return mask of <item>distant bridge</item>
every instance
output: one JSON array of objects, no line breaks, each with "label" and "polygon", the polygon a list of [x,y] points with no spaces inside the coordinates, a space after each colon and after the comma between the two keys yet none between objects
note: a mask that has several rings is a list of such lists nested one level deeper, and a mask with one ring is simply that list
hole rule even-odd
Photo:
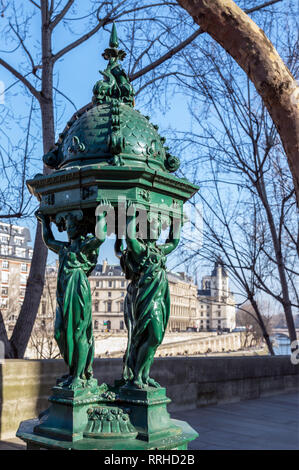
[{"label": "distant bridge", "polygon": [[[276,334],[287,336],[285,337],[289,337],[289,333],[287,328],[274,328],[273,331],[273,335],[278,335]],[[299,328],[296,329],[297,337],[299,340]]]}]

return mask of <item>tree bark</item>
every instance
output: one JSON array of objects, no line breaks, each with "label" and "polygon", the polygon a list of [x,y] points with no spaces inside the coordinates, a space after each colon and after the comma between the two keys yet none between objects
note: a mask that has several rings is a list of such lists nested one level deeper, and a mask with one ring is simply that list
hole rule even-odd
[{"label": "tree bark", "polygon": [[231,55],[252,81],[265,104],[275,124],[280,135],[292,174],[296,193],[297,202],[299,206],[299,88],[294,78],[265,34],[249,17],[246,13],[242,10],[231,0],[178,0],[179,4],[191,15],[196,23],[214,39]]},{"label": "tree bark", "polygon": [[275,354],[273,348],[272,342],[271,341],[266,327],[259,309],[258,305],[256,301],[251,294],[250,296],[249,294],[248,298],[253,308],[257,318],[258,323],[262,331],[263,336],[266,342],[270,355],[274,356]]},{"label": "tree bark", "polygon": [[3,317],[1,310],[0,313],[0,338],[4,345],[4,352],[5,358],[12,358],[13,356],[13,351],[10,342],[8,338],[7,332]]},{"label": "tree bark", "polygon": [[[34,247],[30,270],[28,278],[25,296],[11,339],[10,344],[15,358],[23,358],[30,338],[39,307],[44,285],[47,256],[47,248],[43,241],[42,237],[40,223],[37,224]],[[41,112],[43,139],[43,147],[44,153],[48,152],[55,143],[54,116],[53,91],[53,61],[51,41],[51,36],[52,32],[49,26],[48,2],[44,1],[42,5],[42,81],[41,96],[39,101]],[[45,167],[44,173],[50,172]]]}]

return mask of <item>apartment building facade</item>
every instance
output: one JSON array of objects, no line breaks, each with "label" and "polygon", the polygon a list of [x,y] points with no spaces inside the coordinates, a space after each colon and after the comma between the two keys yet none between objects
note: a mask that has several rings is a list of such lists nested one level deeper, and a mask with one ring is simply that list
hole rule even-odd
[{"label": "apartment building facade", "polygon": [[0,277],[1,281],[0,300],[0,309],[9,335],[13,329],[17,318],[24,298],[27,281],[31,263],[32,253],[32,248],[27,244],[31,241],[30,232],[28,228],[0,222]]}]

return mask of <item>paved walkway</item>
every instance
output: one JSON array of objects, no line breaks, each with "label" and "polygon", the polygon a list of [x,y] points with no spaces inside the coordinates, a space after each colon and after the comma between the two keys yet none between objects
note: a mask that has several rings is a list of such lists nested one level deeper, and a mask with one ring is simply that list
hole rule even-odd
[{"label": "paved walkway", "polygon": [[[299,393],[287,393],[280,395],[235,403],[204,407],[193,410],[171,413],[172,417],[186,421],[198,431],[200,437],[192,442],[189,448],[196,450],[223,450],[276,450],[299,449]],[[20,450],[25,449],[24,443],[19,438],[0,443],[0,450]]]},{"label": "paved walkway", "polygon": [[187,411],[174,413],[173,417],[187,421],[199,434],[199,438],[190,443],[189,449],[200,450],[208,449],[213,450],[276,450],[299,449],[299,392],[289,393],[253,400],[248,400],[236,403],[213,406],[209,406]]}]

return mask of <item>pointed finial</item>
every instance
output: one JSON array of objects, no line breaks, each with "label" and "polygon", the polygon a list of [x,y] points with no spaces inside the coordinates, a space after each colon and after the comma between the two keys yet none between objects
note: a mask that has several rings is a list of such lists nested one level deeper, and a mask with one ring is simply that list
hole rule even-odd
[{"label": "pointed finial", "polygon": [[116,27],[115,23],[113,23],[112,29],[110,37],[109,46],[112,48],[118,48],[119,44],[118,39]]},{"label": "pointed finial", "polygon": [[119,43],[115,23],[113,23],[113,24],[110,36],[109,44],[109,48],[106,48],[103,54],[102,55],[106,61],[111,59],[114,60],[120,59],[118,60],[123,60],[126,55],[125,51],[121,50],[118,49]]}]

